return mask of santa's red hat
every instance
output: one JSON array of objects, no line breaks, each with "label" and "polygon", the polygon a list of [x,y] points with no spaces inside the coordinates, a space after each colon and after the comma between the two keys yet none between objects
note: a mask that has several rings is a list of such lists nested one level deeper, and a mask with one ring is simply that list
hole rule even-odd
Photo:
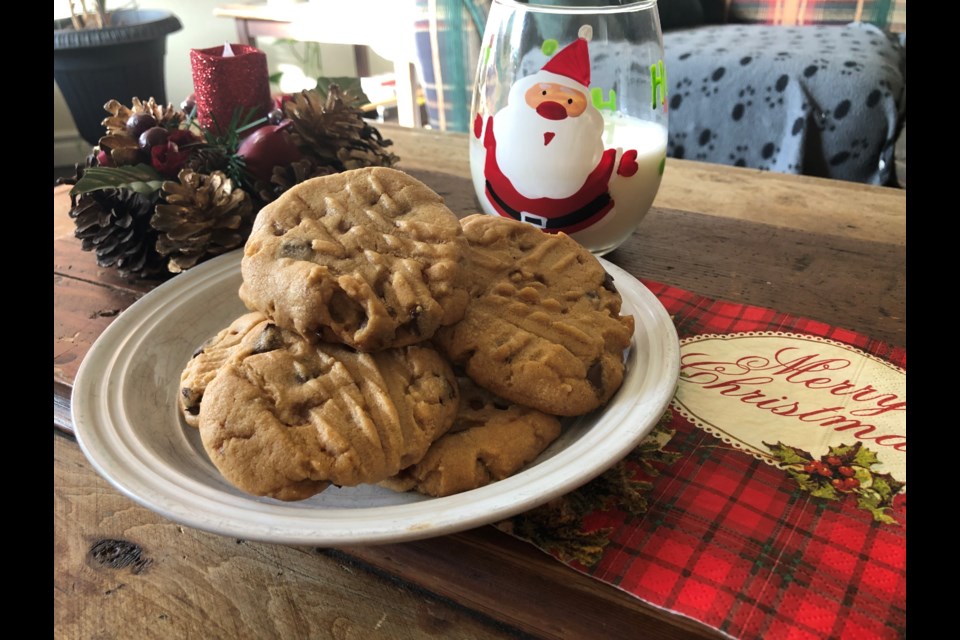
[{"label": "santa's red hat", "polygon": [[579,37],[560,51],[543,66],[542,70],[569,78],[585,87],[589,87],[591,74],[587,39]]}]

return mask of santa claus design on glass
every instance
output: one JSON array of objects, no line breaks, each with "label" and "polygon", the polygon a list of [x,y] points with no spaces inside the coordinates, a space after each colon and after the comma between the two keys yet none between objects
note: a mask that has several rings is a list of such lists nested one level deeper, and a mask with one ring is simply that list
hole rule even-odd
[{"label": "santa claus design on glass", "polygon": [[658,190],[666,158],[667,135],[666,76],[663,64],[662,36],[655,0],[622,3],[612,0],[519,3],[512,0],[493,0],[484,34],[472,102],[471,169],[475,188],[484,212],[525,221],[549,232],[566,232],[595,254],[602,255],[616,248],[632,234],[647,212]]}]

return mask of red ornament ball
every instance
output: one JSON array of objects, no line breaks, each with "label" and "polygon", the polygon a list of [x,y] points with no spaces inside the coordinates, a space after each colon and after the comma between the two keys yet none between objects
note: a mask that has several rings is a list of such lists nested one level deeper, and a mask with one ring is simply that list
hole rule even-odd
[{"label": "red ornament ball", "polygon": [[272,175],[273,168],[277,166],[286,166],[303,158],[302,154],[286,130],[293,122],[288,120],[276,125],[269,124],[259,128],[245,138],[238,148],[238,155],[244,158],[247,171],[257,179],[268,182]]}]

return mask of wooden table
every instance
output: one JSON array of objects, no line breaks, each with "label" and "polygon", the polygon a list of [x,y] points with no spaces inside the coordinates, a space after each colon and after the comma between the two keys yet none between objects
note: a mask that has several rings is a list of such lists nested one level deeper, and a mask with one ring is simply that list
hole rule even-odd
[{"label": "wooden table", "polygon": [[[431,540],[366,548],[317,549],[258,543],[221,537],[170,522],[126,499],[93,471],[71,435],[69,392],[80,361],[96,337],[118,314],[151,287],[127,282],[100,268],[72,236],[65,188],[54,189],[54,484],[55,636],[59,638],[122,637],[165,638],[391,638],[664,638],[719,637],[697,623],[656,609],[614,588],[572,570],[537,550],[489,526]],[[633,237],[608,258],[635,275],[666,282],[704,295],[776,308],[861,332],[896,345],[905,346],[905,191],[670,159],[655,206]],[[393,139],[404,168],[444,195],[453,211],[463,214],[478,211],[470,183],[466,136],[381,126],[382,133]]]},{"label": "wooden table", "polygon": [[348,4],[335,0],[314,0],[309,3],[282,5],[250,4],[227,4],[214,7],[214,16],[234,19],[240,44],[256,45],[256,37],[287,38],[331,44],[352,45],[358,78],[370,76],[367,46],[394,64],[399,124],[404,126],[421,127],[423,123],[417,99],[417,77],[414,63],[415,55],[412,4],[391,0],[353,0]]}]

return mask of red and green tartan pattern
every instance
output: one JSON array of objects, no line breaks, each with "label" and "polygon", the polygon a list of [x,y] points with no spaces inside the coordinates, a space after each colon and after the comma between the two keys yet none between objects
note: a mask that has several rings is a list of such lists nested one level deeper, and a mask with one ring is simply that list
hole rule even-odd
[{"label": "red and green tartan pattern", "polygon": [[[802,490],[788,474],[722,442],[671,410],[669,429],[676,431],[664,450],[680,454],[674,463],[658,465],[658,476],[636,471],[637,479],[650,483],[647,511],[632,516],[617,507],[591,510],[581,521],[582,532],[611,531],[599,560],[589,566],[568,560],[570,566],[658,606],[692,618],[736,638],[792,639],[811,638],[900,638],[906,635],[906,492],[896,496],[891,514],[899,524],[880,524],[851,500],[832,501],[814,497]],[[804,333],[850,344],[905,369],[906,350],[827,324],[758,307],[717,301],[666,285],[644,281],[673,317],[680,337],[750,331],[781,331]]]},{"label": "red and green tartan pattern", "polygon": [[870,23],[891,32],[906,32],[906,0],[728,0],[728,19],[740,22],[785,25],[844,24],[855,21]]},{"label": "red and green tartan pattern", "polygon": [[772,331],[795,332],[830,339],[850,345],[906,370],[906,349],[888,344],[849,330],[831,326],[825,323],[760,307],[713,300],[687,291],[652,281],[641,279],[643,283],[660,301],[673,318],[680,339],[703,334],[722,334],[752,331]]}]

